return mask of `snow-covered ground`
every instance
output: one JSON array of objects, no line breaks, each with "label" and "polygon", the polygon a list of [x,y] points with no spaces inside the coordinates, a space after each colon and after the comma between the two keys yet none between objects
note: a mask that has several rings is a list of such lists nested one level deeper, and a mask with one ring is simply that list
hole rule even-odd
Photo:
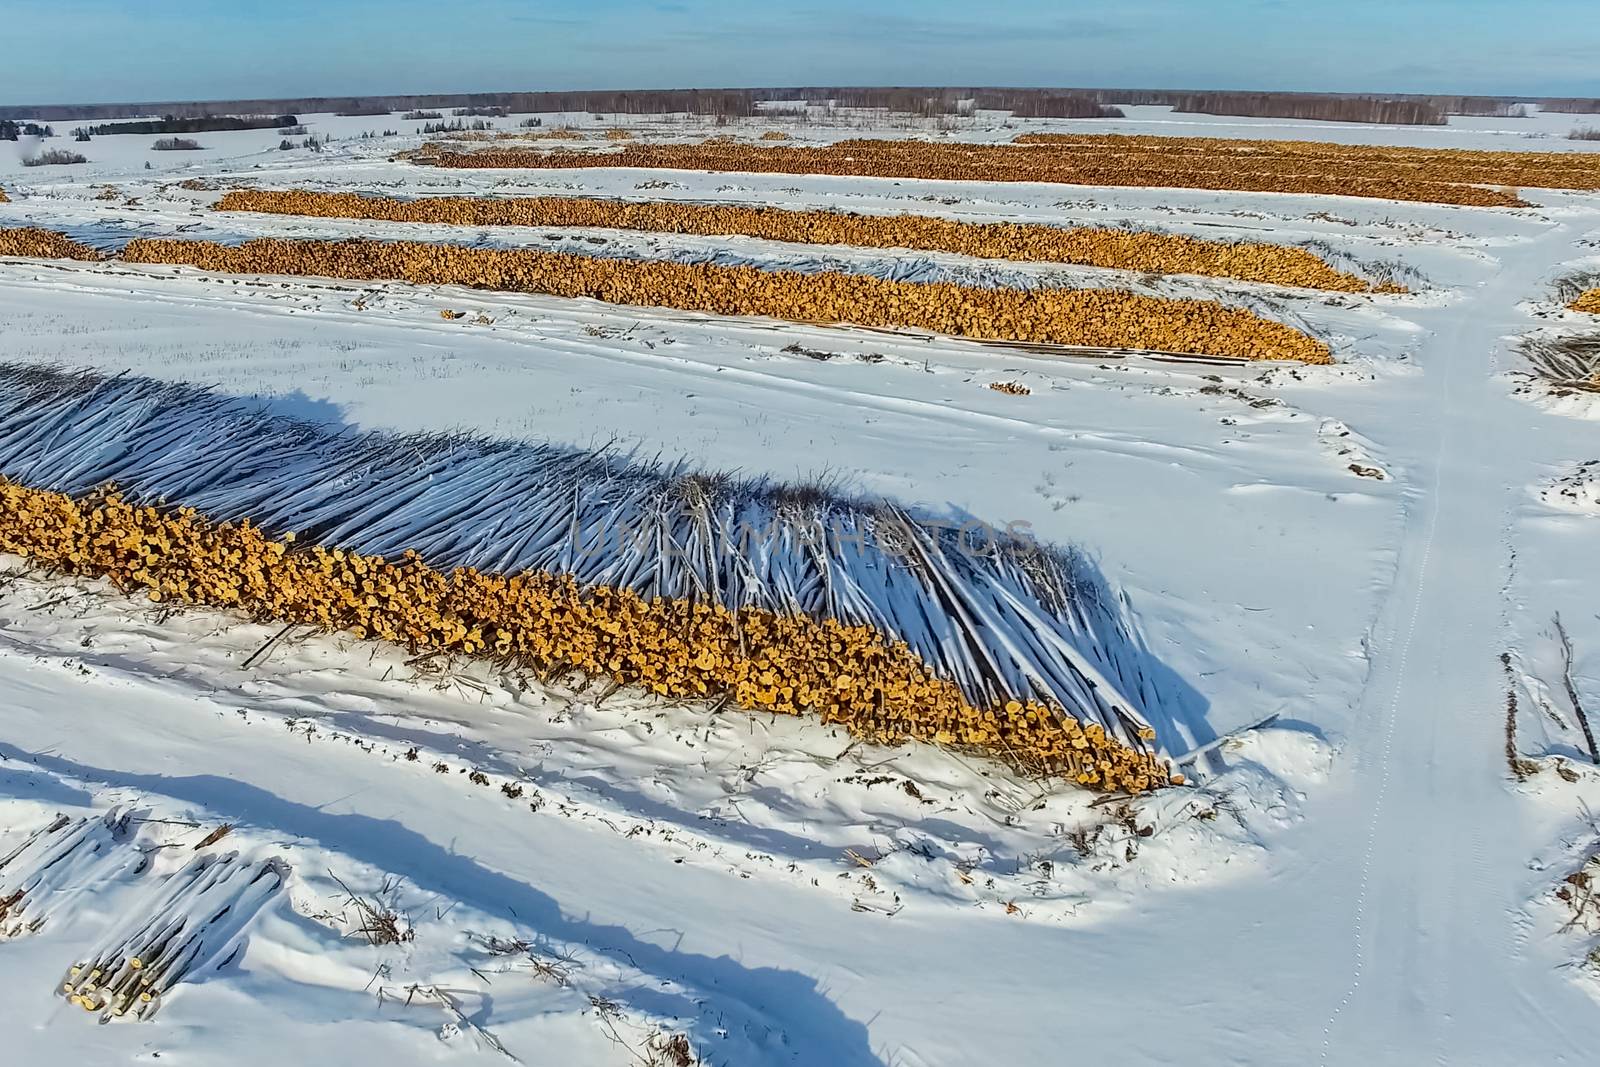
[{"label": "snow-covered ground", "polygon": [[[1516,151],[1598,151],[1600,142],[1567,138],[1573,130],[1600,127],[1600,115],[1542,112],[1532,105],[1526,118],[1451,116],[1446,126],[1409,126],[1180,114],[1165,105],[1122,105],[1123,119],[1011,119],[1008,112],[982,111],[972,115],[922,119],[870,109],[812,107],[805,118],[790,114],[751,117],[720,126],[710,118],[685,115],[637,116],[583,113],[521,113],[480,119],[496,132],[540,132],[567,126],[603,143],[603,131],[621,126],[653,139],[695,139],[713,135],[755,136],[769,129],[783,130],[799,140],[824,142],[863,136],[929,136],[972,141],[1008,141],[1023,132],[1060,132],[1328,141],[1342,143]],[[34,174],[70,169],[82,175],[150,168],[157,172],[186,171],[275,149],[287,137],[275,128],[184,134],[201,145],[199,151],[155,151],[151,147],[161,134],[115,134],[75,143],[71,135],[76,126],[133,120],[43,120],[57,135],[42,145],[82,152],[90,162],[75,167],[30,168]],[[416,138],[427,121],[403,119],[404,111],[384,116],[296,115],[307,133],[286,135],[297,147],[309,136],[343,141],[396,129],[406,139]],[[0,175],[27,174],[21,162],[38,151],[40,140],[0,143]],[[478,117],[455,118],[446,107],[442,121],[474,124]],[[536,118],[542,126],[525,130],[520,123]],[[775,102],[766,106],[789,110],[793,103]],[[398,138],[383,138],[382,147],[392,148]]]},{"label": "snow-covered ground", "polygon": [[[472,663],[418,662],[375,643],[293,632],[252,659],[277,630],[222,613],[167,610],[0,560],[0,858],[50,820],[130,805],[138,815],[90,888],[62,894],[40,930],[0,943],[4,1027],[18,1062],[255,1062],[263,1051],[308,1062],[674,1062],[646,1045],[682,1033],[708,1063],[944,1065],[1095,1059],[1134,1064],[1581,1063],[1598,1017],[1588,940],[1553,893],[1600,841],[1583,807],[1600,805],[1600,777],[1585,761],[1553,628],[1558,613],[1572,646],[1574,688],[1600,714],[1594,421],[1529,378],[1514,342],[1528,331],[1586,328],[1550,302],[1549,286],[1600,241],[1600,196],[1526,191],[1535,208],[1490,210],[1294,195],[622,171],[437,171],[388,160],[414,136],[280,152],[274,131],[197,135],[207,153],[148,153],[149,138],[95,138],[84,168],[0,168],[0,225],[35,223],[110,242],[130,234],[447,237],[449,229],[213,213],[207,205],[227,185],[495,195],[567,192],[1149,227],[1225,239],[1311,242],[1343,268],[1389,262],[1414,292],[1382,297],[761,242],[583,232],[631,255],[717,251],[755,262],[903,263],[1226,298],[1329,337],[1337,366],[1197,366],[1141,358],[1069,360],[951,339],[796,325],[453,288],[214,276],[168,267],[0,260],[0,360],[92,367],[211,384],[298,416],[362,428],[459,429],[692,458],[700,466],[809,479],[1007,522],[1088,550],[1129,602],[1153,654],[1188,695],[1189,720],[1157,724],[1174,755],[1228,738],[1186,766],[1194,785],[1109,804],[940,749],[859,745],[823,725],[551,687]],[[55,994],[62,972],[138,909],[149,884],[115,850],[153,849],[159,875],[223,823],[232,830],[202,852],[286,862],[288,889],[250,917],[242,950],[181,986],[151,1022],[97,1027]],[[1394,129],[1207,118],[1134,107],[1109,130],[1573,150],[1571,115]],[[370,945],[353,896],[394,912],[401,940]],[[302,115],[339,136],[415,122]],[[1516,780],[1507,750],[1508,691],[1518,695],[1517,755],[1539,769]],[[459,237],[544,245],[554,231],[503,228]],[[798,136],[858,136],[860,128],[791,127]],[[1015,136],[999,123],[951,136]]]}]

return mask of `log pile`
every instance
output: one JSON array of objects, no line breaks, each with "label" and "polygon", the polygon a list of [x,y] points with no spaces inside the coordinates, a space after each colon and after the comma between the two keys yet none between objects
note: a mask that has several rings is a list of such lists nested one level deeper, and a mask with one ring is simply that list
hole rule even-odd
[{"label": "log pile", "polygon": [[464,568],[444,573],[429,567],[413,552],[392,560],[269,537],[249,522],[211,524],[191,508],[134,507],[112,489],[80,499],[0,481],[0,549],[54,570],[105,578],[124,591],[140,590],[153,601],[240,608],[253,616],[397,642],[414,652],[481,654],[604,677],[670,698],[713,699],[724,696],[748,710],[817,715],[864,738],[887,744],[912,739],[1016,754],[1030,764],[1094,789],[1141,792],[1169,781],[1167,770],[1151,753],[1119,743],[1097,723],[1082,724],[1032,700],[975,708],[950,681],[934,677],[904,645],[889,644],[871,628],[668,598],[647,600],[627,590],[604,587],[581,589],[570,577],[533,573],[507,577]]},{"label": "log pile", "polygon": [[136,263],[178,264],[227,273],[323,276],[359,280],[385,279],[596,299],[615,304],[677,308],[730,316],[751,315],[814,323],[910,328],[969,338],[1150,350],[1264,360],[1294,360],[1322,365],[1333,361],[1329,346],[1286,325],[1210,301],[1157,298],[1113,290],[1018,290],[904,282],[833,272],[766,271],[752,267],[615,259],[522,249],[490,249],[412,242],[282,240],[263,238],[232,247],[204,241],[137,239],[126,245],[121,259]]},{"label": "log pile", "polygon": [[1025,134],[1015,138],[1015,144],[1052,148],[1071,155],[1117,152],[1135,162],[1152,157],[1210,168],[1236,165],[1256,174],[1318,173],[1327,177],[1488,186],[1584,190],[1600,189],[1600,155],[1576,152],[1523,152],[1346,144],[1333,142],[1218,139],[1054,134]]},{"label": "log pile", "polygon": [[753,710],[816,715],[875,741],[919,740],[968,747],[1094,788],[1139,791],[1169,782],[1147,714],[1171,700],[1125,609],[1081,555],[912,515],[895,504],[655,466],[554,446],[418,435],[354,434],[266,414],[248,401],[149,379],[0,366],[0,548],[49,569],[99,577],[156,601],[236,609],[256,618],[396,642],[415,654],[484,655],[550,679],[578,673],[672,698],[725,701]]},{"label": "log pile", "polygon": [[201,854],[161,880],[159,887],[103,941],[64,973],[58,991],[72,1004],[107,1021],[129,1015],[140,1020],[152,1019],[179,984],[195,978],[240,951],[253,918],[285,889],[289,868],[278,859],[247,861],[234,852],[221,856]]},{"label": "log pile", "polygon": [[1600,157],[1582,153],[1524,153],[1367,147],[1317,143],[1103,135],[1027,134],[1006,145],[898,140],[848,140],[825,146],[763,145],[722,141],[688,144],[628,145],[614,151],[493,148],[470,153],[428,144],[410,158],[439,167],[556,169],[610,167],[864,176],[907,179],[1042,182],[1092,186],[1185,188],[1352,196],[1485,207],[1528,206],[1516,193],[1518,187],[1588,190],[1600,188]]},{"label": "log pile", "polygon": [[411,200],[298,190],[233,190],[216,202],[215,209],[299,216],[478,226],[573,226],[703,235],[740,235],[785,242],[947,252],[982,258],[1062,263],[1163,274],[1192,274],[1344,292],[1405,291],[1393,285],[1376,286],[1352,274],[1336,270],[1307,249],[1259,243],[1229,243],[1176,235],[1103,228],[1070,228],[1028,223],[977,223],[917,215],[876,216],[820,211],[671,202],[640,202],[568,197],[477,198],[439,197]]},{"label": "log pile", "polygon": [[67,259],[86,261],[96,261],[104,258],[98,251],[73,240],[58,232],[36,228],[0,228],[0,256]]}]

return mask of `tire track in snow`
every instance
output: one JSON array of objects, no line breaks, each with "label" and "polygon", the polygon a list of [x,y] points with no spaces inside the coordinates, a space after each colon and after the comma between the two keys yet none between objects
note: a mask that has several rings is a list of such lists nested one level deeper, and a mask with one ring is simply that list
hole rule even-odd
[{"label": "tire track in snow", "polygon": [[1392,752],[1401,695],[1406,681],[1410,654],[1427,586],[1427,574],[1437,527],[1440,474],[1445,448],[1445,435],[1440,433],[1434,458],[1432,485],[1428,496],[1429,514],[1417,570],[1418,577],[1405,634],[1401,642],[1397,672],[1385,716],[1384,737],[1380,753],[1382,768],[1368,823],[1354,914],[1353,937],[1355,957],[1349,985],[1324,1024],[1320,1063],[1327,1063],[1331,1050],[1332,1030],[1360,988],[1366,962],[1366,909],[1377,842],[1378,828],[1384,812],[1393,766]]},{"label": "tire track in snow", "polygon": [[[1538,468],[1539,438],[1528,433],[1513,399],[1491,372],[1502,336],[1525,326],[1515,309],[1554,246],[1568,239],[1558,225],[1503,264],[1497,277],[1449,312],[1424,349],[1425,390],[1414,414],[1433,467],[1428,487],[1407,495],[1427,509],[1408,520],[1394,595],[1411,606],[1373,677],[1390,675],[1378,718],[1353,740],[1356,801],[1366,798],[1350,927],[1355,950],[1346,984],[1326,1017],[1318,1062],[1366,1062],[1394,1055],[1399,1047],[1426,1048],[1437,1063],[1513,1063],[1536,1031],[1565,1033],[1564,1013],[1528,994],[1519,980],[1525,964],[1515,917],[1516,873],[1525,863],[1525,816],[1504,784],[1498,738],[1490,725],[1501,721],[1503,693],[1489,680],[1505,607],[1502,584],[1509,561],[1507,494],[1514,496]],[[1349,1033],[1334,1056],[1336,1030]]]}]

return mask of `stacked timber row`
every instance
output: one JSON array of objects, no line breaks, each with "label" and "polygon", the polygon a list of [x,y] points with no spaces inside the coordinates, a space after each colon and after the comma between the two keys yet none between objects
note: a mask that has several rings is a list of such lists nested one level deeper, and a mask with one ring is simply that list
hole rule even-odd
[{"label": "stacked timber row", "polygon": [[677,698],[728,700],[751,710],[815,715],[874,741],[920,740],[968,747],[1096,789],[1139,792],[1178,780],[1158,757],[1146,714],[1166,700],[1125,611],[1082,557],[969,524],[958,531],[887,503],[854,501],[547,446],[446,438],[337,434],[190,386],[0,366],[0,549],[54,569],[100,577],[155,600],[243,609],[252,616],[398,642],[413,651],[489,655],[553,677],[575,671]]},{"label": "stacked timber row", "polygon": [[1600,314],[1600,288],[1586,290],[1568,307],[1572,310],[1585,313]]},{"label": "stacked timber row", "polygon": [[752,267],[615,259],[522,249],[485,249],[415,242],[330,241],[258,239],[233,247],[202,241],[136,239],[121,254],[127,262],[178,264],[227,273],[305,275],[364,280],[386,279],[597,299],[608,303],[686,309],[731,316],[750,315],[816,323],[910,328],[969,338],[1167,351],[1251,359],[1332,363],[1329,346],[1286,325],[1210,301],[1157,298],[1113,290],[1016,290],[905,282],[834,272],[767,271]]},{"label": "stacked timber row", "polygon": [[1054,149],[1067,157],[1103,158],[1109,152],[1136,164],[1153,158],[1201,169],[1236,166],[1257,174],[1319,173],[1325,176],[1488,186],[1586,190],[1600,189],[1600,154],[1577,152],[1523,152],[1344,144],[1331,142],[1056,134],[1023,134],[1013,144]]},{"label": "stacked timber row", "polygon": [[35,258],[50,258],[92,261],[104,258],[98,251],[73,240],[58,232],[36,228],[0,228],[0,256],[11,256]]},{"label": "stacked timber row", "polygon": [[[1372,283],[1332,267],[1306,249],[1259,243],[1229,243],[1176,235],[1101,228],[1071,228],[1025,223],[976,223],[916,215],[878,216],[834,212],[672,202],[640,202],[568,197],[500,198],[435,197],[411,200],[298,190],[237,190],[226,193],[215,206],[216,210],[270,213],[284,215],[479,226],[589,227],[703,235],[739,235],[785,242],[947,252],[982,258],[1062,263],[1166,274],[1193,274],[1344,292],[1374,291]],[[1385,284],[1376,291],[1401,293],[1404,288]]]},{"label": "stacked timber row", "polygon": [[559,150],[495,148],[464,152],[429,144],[409,157],[420,163],[443,167],[553,169],[611,167],[865,176],[910,179],[1025,182],[1277,192],[1364,197],[1473,206],[1507,207],[1528,206],[1516,193],[1518,187],[1589,190],[1600,188],[1600,156],[1584,153],[1511,153],[1359,148],[1308,143],[1072,135],[1023,135],[1022,143],[1005,145],[887,140],[851,140],[825,146],[763,145],[720,140],[696,144],[627,145],[615,150]]}]

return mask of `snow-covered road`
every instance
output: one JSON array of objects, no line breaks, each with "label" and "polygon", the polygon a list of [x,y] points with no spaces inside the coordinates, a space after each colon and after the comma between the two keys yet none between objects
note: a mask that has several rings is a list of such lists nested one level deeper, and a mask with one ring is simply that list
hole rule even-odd
[{"label": "snow-covered road", "polygon": [[1318,811],[1307,828],[1345,884],[1306,887],[1305,913],[1327,915],[1326,934],[1349,933],[1342,953],[1349,983],[1331,1006],[1320,1056],[1325,1063],[1418,1062],[1424,1054],[1441,1064],[1566,1062],[1579,1046],[1593,1005],[1576,987],[1555,977],[1550,957],[1525,944],[1521,914],[1530,892],[1524,881],[1534,823],[1508,785],[1503,753],[1505,685],[1498,658],[1510,641],[1506,593],[1512,561],[1511,514],[1560,439],[1591,435],[1580,423],[1548,422],[1511,396],[1496,375],[1503,339],[1522,327],[1515,305],[1528,297],[1528,281],[1559,260],[1575,235],[1559,224],[1536,240],[1503,256],[1499,273],[1454,307],[1422,319],[1434,332],[1418,354],[1425,376],[1395,398],[1389,426],[1406,428],[1414,465],[1395,580],[1372,637],[1372,668],[1361,712],[1364,729],[1353,732],[1339,810]]}]

